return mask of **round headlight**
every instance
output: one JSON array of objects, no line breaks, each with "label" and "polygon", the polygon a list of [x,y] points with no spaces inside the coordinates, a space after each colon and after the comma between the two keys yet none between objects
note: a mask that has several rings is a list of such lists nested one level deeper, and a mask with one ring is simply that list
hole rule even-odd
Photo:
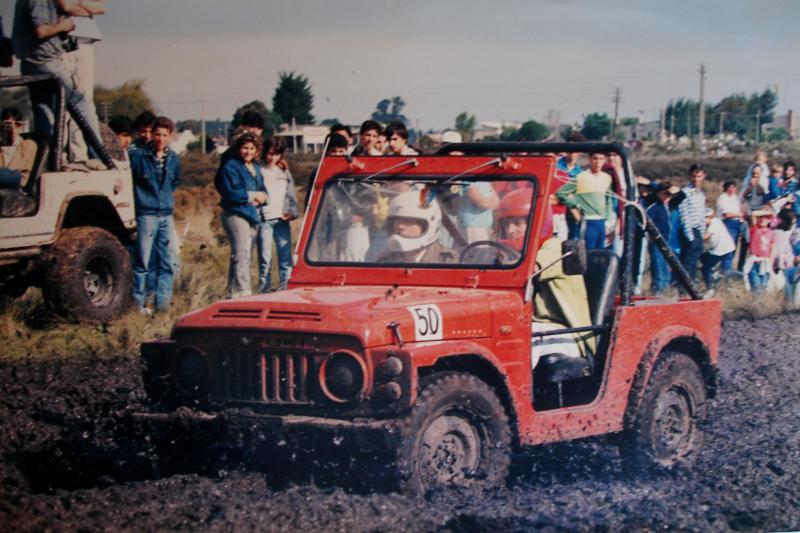
[{"label": "round headlight", "polygon": [[365,385],[366,369],[362,359],[355,354],[348,351],[339,351],[328,356],[321,367],[321,384],[323,391],[328,398],[335,402],[340,403],[356,400],[363,394]]},{"label": "round headlight", "polygon": [[176,377],[181,388],[193,395],[201,395],[207,392],[209,377],[208,365],[204,356],[198,350],[191,348],[185,348],[178,353]]}]

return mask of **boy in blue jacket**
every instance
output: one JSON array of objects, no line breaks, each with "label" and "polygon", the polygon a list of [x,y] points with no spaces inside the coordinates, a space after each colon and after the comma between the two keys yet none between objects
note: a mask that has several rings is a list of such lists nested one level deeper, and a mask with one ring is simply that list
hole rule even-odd
[{"label": "boy in blue jacket", "polygon": [[[173,194],[181,179],[178,155],[167,146],[175,128],[173,122],[165,117],[158,117],[153,123],[151,141],[143,147],[130,153],[133,178],[138,235],[133,258],[133,297],[141,312],[149,314],[146,304],[148,275],[151,269],[155,269],[156,280],[154,293],[156,310],[165,310],[169,308],[172,298],[174,273],[171,260],[170,243],[174,233],[173,209],[174,205]],[[156,258],[151,264],[151,257]]]}]

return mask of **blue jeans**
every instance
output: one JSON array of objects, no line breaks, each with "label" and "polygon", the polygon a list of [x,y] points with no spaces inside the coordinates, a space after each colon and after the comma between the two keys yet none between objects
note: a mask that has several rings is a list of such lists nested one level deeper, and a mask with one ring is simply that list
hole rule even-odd
[{"label": "blue jeans", "polygon": [[668,264],[662,252],[656,246],[651,243],[649,249],[651,264],[651,291],[654,296],[662,293],[667,288],[670,283],[671,277],[671,272]]},{"label": "blue jeans", "polygon": [[692,229],[693,240],[689,241],[683,232],[680,233],[681,249],[681,262],[692,280],[696,282],[697,274],[697,265],[703,250],[704,245],[702,231],[698,228]]},{"label": "blue jeans", "polygon": [[794,265],[784,270],[784,274],[786,278],[786,284],[784,289],[786,301],[792,304],[794,297],[796,288],[795,283],[800,280],[800,265]]},{"label": "blue jeans", "polygon": [[15,170],[11,170],[7,168],[0,168],[0,188],[12,188],[14,189],[19,188],[21,181],[21,173]]},{"label": "blue jeans", "polygon": [[259,256],[258,267],[259,278],[257,291],[262,293],[271,291],[271,278],[270,274],[272,257],[272,245],[274,241],[277,252],[280,289],[285,289],[293,267],[291,243],[291,229],[289,221],[281,219],[264,220],[258,227],[256,238]]},{"label": "blue jeans", "polygon": [[585,233],[584,238],[586,245],[586,251],[605,248],[605,220],[585,220]]},{"label": "blue jeans", "polygon": [[133,297],[139,307],[144,307],[147,296],[147,280],[151,265],[151,259],[154,255],[156,259],[155,267],[156,279],[154,292],[156,309],[163,310],[168,308],[172,300],[174,274],[171,258],[170,241],[174,232],[174,225],[172,215],[159,216],[155,215],[141,215],[136,217],[138,232],[137,240],[134,251],[133,264]]},{"label": "blue jeans", "polygon": [[721,273],[728,274],[731,272],[725,270],[724,266],[726,263],[731,264],[734,252],[729,252],[729,253],[721,256],[708,253],[704,253],[701,257],[703,279],[708,290],[714,288],[713,271],[715,266],[719,263],[721,264]]},{"label": "blue jeans", "polygon": [[[740,220],[732,219],[725,219],[723,221],[734,242],[738,246],[740,233],[742,224]],[[721,267],[722,272],[730,273],[733,269],[733,262],[735,251],[734,253],[724,256]]]},{"label": "blue jeans", "polygon": [[[172,267],[173,277],[178,277],[180,269],[180,241],[175,230],[173,220],[173,232],[170,241],[170,260]],[[148,296],[155,293],[157,282],[157,268],[159,259],[155,254],[151,256],[149,271],[147,278],[145,295]]]},{"label": "blue jeans", "polygon": [[[101,139],[98,119],[92,103],[86,98],[83,90],[77,84],[75,79],[61,58],[42,64],[35,64],[22,60],[21,65],[21,71],[22,75],[47,74],[52,74],[60,85],[64,87],[66,103],[84,117],[90,128],[96,135],[98,140]],[[51,139],[55,120],[53,108],[54,96],[51,86],[39,84],[30,84],[29,89],[34,119],[34,131]]]},{"label": "blue jeans", "polygon": [[765,289],[768,281],[768,272],[762,272],[763,263],[755,263],[748,274],[748,280],[750,284],[752,292],[760,292]]}]

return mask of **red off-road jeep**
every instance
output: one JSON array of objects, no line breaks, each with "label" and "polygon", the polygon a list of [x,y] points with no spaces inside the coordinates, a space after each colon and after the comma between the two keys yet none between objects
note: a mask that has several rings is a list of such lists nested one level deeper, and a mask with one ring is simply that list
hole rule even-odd
[{"label": "red off-road jeep", "polygon": [[[415,493],[442,486],[490,486],[504,483],[513,449],[618,432],[633,464],[668,467],[691,458],[701,444],[707,399],[714,394],[721,315],[719,300],[701,300],[671,253],[666,255],[691,297],[679,300],[633,297],[634,242],[642,223],[626,149],[617,144],[571,143],[486,143],[449,145],[430,157],[325,157],[321,163],[299,241],[297,262],[287,291],[219,302],[178,319],[169,339],[141,345],[146,392],[162,409],[140,414],[146,421],[187,423],[189,427],[245,432],[259,441],[305,451],[335,447],[382,462],[393,471],[401,487]],[[624,256],[606,250],[588,251],[582,275],[592,324],[538,332],[532,321],[538,276],[546,265],[536,265],[549,197],[559,186],[555,152],[617,152],[624,160],[623,210]],[[496,226],[498,213],[469,201],[471,189],[501,197],[511,190],[530,190],[522,242],[514,247]],[[573,334],[594,336],[594,350],[578,358],[544,351],[532,354],[532,337]],[[401,227],[414,216],[423,221],[410,231]],[[564,262],[580,256],[580,246],[565,253]],[[663,242],[652,225],[644,224],[653,241]]]}]

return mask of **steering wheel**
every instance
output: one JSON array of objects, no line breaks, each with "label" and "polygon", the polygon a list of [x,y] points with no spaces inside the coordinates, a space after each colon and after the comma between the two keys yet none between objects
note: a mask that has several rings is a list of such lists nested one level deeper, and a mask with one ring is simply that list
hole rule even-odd
[{"label": "steering wheel", "polygon": [[[496,241],[490,240],[481,240],[469,244],[462,249],[459,258],[460,263],[465,264],[512,264],[518,261],[521,256],[520,252],[506,245]],[[497,251],[492,254],[491,250],[487,250],[482,253],[476,250],[481,247],[493,248]]]}]

